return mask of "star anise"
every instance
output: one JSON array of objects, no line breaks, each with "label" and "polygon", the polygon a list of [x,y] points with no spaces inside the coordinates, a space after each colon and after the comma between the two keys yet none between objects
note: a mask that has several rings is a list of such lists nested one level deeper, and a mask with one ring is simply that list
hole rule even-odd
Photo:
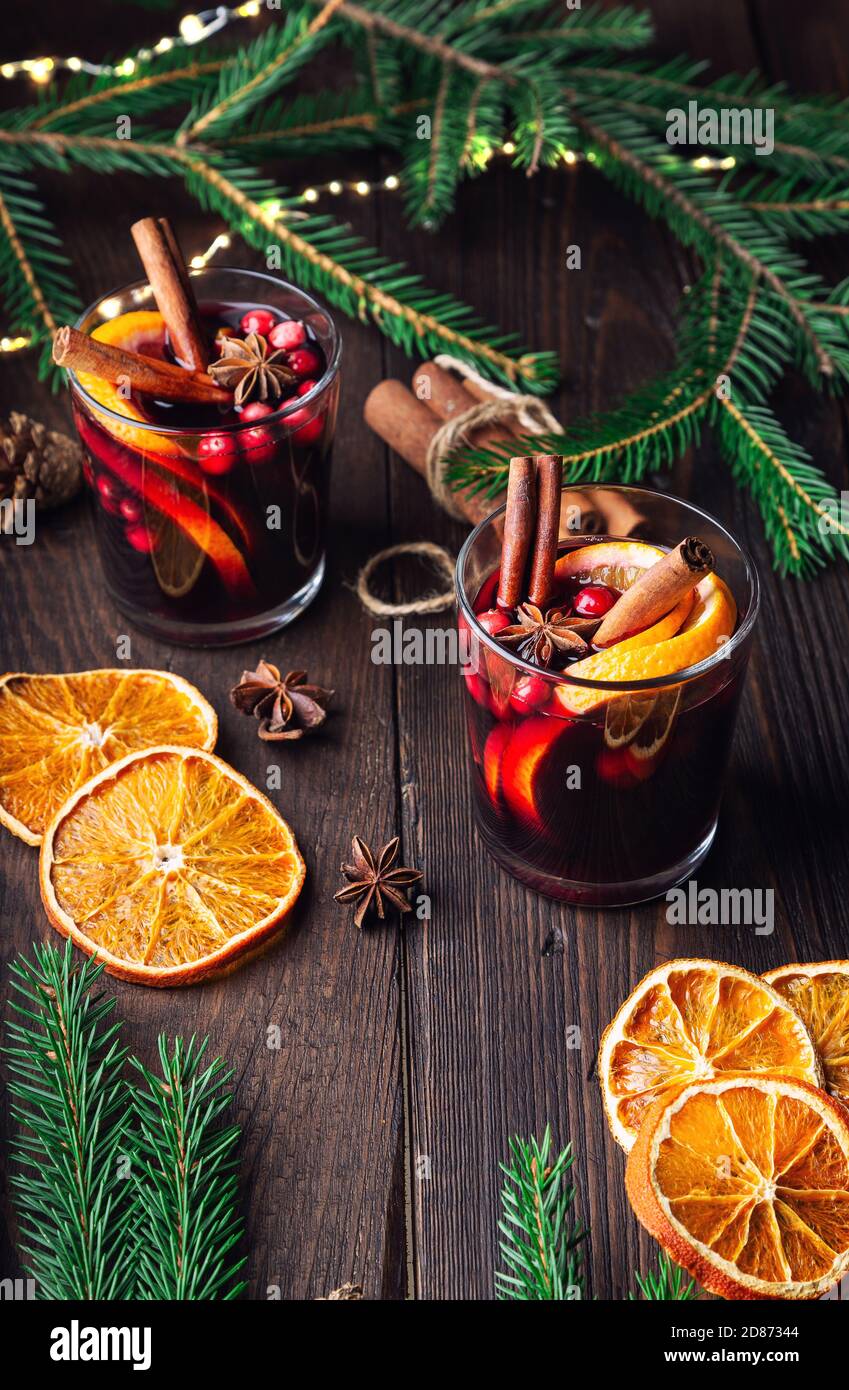
[{"label": "star anise", "polygon": [[306,683],[307,672],[294,670],[281,678],[279,669],[261,659],[255,671],[244,671],[239,683],[230,693],[231,702],[242,713],[255,716],[259,721],[259,738],[269,741],[298,739],[314,731],[324,723],[327,716],[326,707],[335,692]]},{"label": "star anise", "polygon": [[222,357],[209,365],[208,372],[216,384],[234,392],[235,405],[240,406],[253,399],[278,401],[282,395],[283,387],[296,381],[296,375],[282,360],[285,354],[284,350],[269,351],[269,345],[264,336],[251,332],[243,339],[233,336],[218,339]]},{"label": "star anise", "polygon": [[361,928],[367,912],[373,905],[379,918],[384,920],[386,904],[390,904],[403,914],[412,910],[405,891],[423,878],[421,872],[407,867],[393,867],[398,855],[400,840],[396,835],[375,857],[370,849],[357,835],[352,840],[353,864],[343,864],[340,869],[350,882],[333,896],[338,903],[357,903],[354,915],[355,926]]},{"label": "star anise", "polygon": [[526,602],[518,607],[519,622],[503,629],[497,633],[495,640],[514,650],[525,660],[547,667],[551,664],[556,652],[568,653],[581,657],[590,650],[583,634],[590,635],[600,620],[580,618],[568,618],[561,609],[550,609],[545,614],[534,604]]}]

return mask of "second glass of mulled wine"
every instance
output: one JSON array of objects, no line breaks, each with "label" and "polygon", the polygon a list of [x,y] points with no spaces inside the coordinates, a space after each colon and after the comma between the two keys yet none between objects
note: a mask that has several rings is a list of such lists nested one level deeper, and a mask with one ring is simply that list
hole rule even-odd
[{"label": "second glass of mulled wine", "polygon": [[[286,625],[311,602],[321,585],[325,562],[325,528],[332,448],[338,403],[341,342],[331,316],[304,292],[272,276],[228,268],[208,268],[190,278],[212,358],[227,351],[227,343],[260,343],[286,370],[280,398],[248,399],[241,405],[163,399],[134,389],[124,391],[90,372],[70,372],[74,418],[84,449],[86,478],[94,501],[97,538],[107,586],[118,607],[141,629],[159,638],[192,644],[219,645],[253,640]],[[85,312],[77,327],[97,341],[167,363],[178,361],[148,285],[142,282],[102,297]]]},{"label": "second glass of mulled wine", "polygon": [[[504,506],[474,530],[459,555],[456,578],[460,628],[467,644],[468,663],[463,672],[477,826],[485,845],[502,866],[527,885],[550,896],[575,903],[624,905],[655,897],[691,876],[708,852],[715,834],[734,727],[758,609],[758,577],[745,551],[719,522],[685,501],[643,489],[599,485],[561,491],[554,580],[544,611],[504,607],[498,600],[505,515]],[[613,644],[596,645],[602,622],[632,585],[689,536],[711,554],[712,567],[670,611],[634,633],[620,623],[623,632]]]}]

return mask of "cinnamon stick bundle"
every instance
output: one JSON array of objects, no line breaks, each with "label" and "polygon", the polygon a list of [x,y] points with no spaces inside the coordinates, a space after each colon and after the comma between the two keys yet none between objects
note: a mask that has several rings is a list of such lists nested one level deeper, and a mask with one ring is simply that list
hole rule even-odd
[{"label": "cinnamon stick bundle", "polygon": [[174,231],[167,219],[148,217],[134,223],[131,232],[156,302],[167,328],[175,355],[191,369],[202,371],[207,367],[210,354],[187,268]]},{"label": "cinnamon stick bundle", "polygon": [[507,608],[514,608],[523,600],[525,573],[534,535],[536,515],[536,470],[533,456],[518,456],[510,459],[498,594],[498,605]]},{"label": "cinnamon stick bundle", "polygon": [[688,537],[649,568],[627,589],[608,612],[595,634],[594,642],[597,647],[609,646],[646,628],[671,611],[686,593],[690,592],[700,580],[715,568],[715,559],[709,547],[698,537]]},{"label": "cinnamon stick bundle", "polygon": [[552,592],[559,539],[563,463],[561,455],[538,455],[536,459],[537,499],[537,515],[528,592],[528,600],[541,609],[545,608]]},{"label": "cinnamon stick bundle", "polygon": [[195,403],[232,404],[232,394],[216,385],[206,373],[186,369],[171,363],[103,342],[66,325],[58,330],[53,340],[53,360],[60,366],[78,373],[89,373],[112,383],[164,399]]}]

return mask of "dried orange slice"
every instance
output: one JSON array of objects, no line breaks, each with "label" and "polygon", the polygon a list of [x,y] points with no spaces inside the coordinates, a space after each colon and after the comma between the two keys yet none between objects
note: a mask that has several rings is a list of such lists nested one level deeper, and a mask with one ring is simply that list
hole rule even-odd
[{"label": "dried orange slice", "polygon": [[696,1081],[651,1106],[628,1160],[625,1182],[637,1218],[677,1262],[690,1272],[706,1290],[731,1300],[820,1298],[849,1272],[849,1115],[833,1098],[806,1082],[776,1074]]},{"label": "dried orange slice", "polygon": [[30,844],[38,844],[48,824],[69,794],[96,772],[131,751],[165,742],[212,749],[217,737],[217,714],[193,685],[168,671],[104,669],[63,675],[11,673],[0,676],[0,823]]},{"label": "dried orange slice", "polygon": [[813,963],[788,965],[766,973],[763,978],[773,985],[791,1004],[806,1024],[822,1061],[827,1087],[833,1095],[849,1107],[849,960],[838,960]]},{"label": "dried orange slice", "polygon": [[814,1045],[803,1021],[775,988],[742,968],[711,960],[677,959],[655,968],[639,982],[605,1031],[599,1051],[598,1068],[604,1103],[612,1135],[627,1152],[632,1146],[647,1110],[655,1101],[694,1079],[775,1071],[819,1085],[823,1074]]},{"label": "dried orange slice", "polygon": [[165,746],[133,753],[104,769],[70,796],[46,831],[39,860],[42,900],[53,925],[85,951],[104,961],[107,971],[129,981],[157,986],[189,984],[220,970],[256,948],[278,929],[299,895],[306,870],[291,830],[268,799],[232,767],[208,752],[177,746]]}]

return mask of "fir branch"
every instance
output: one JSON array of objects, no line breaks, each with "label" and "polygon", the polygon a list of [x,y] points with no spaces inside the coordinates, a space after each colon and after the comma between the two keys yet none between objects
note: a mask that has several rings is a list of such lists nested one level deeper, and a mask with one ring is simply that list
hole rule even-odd
[{"label": "fir branch", "polygon": [[[33,185],[20,177],[14,167],[0,162],[0,278],[9,332],[30,333],[33,343],[42,346],[40,369],[43,376],[52,370],[52,338],[59,322],[76,319],[82,306],[65,268],[70,264],[61,251],[61,241],[54,231]],[[60,373],[52,371],[54,384],[59,385]]]},{"label": "fir branch", "polygon": [[542,1141],[513,1138],[509,1142],[512,1163],[500,1165],[506,1179],[501,1195],[502,1217],[498,1224],[502,1236],[499,1245],[508,1272],[497,1272],[495,1277],[497,1298],[505,1300],[548,1300],[565,1301],[583,1298],[586,1292],[581,1246],[589,1233],[572,1216],[576,1188],[565,1181],[574,1161],[571,1143],[550,1163],[551,1133],[547,1125]]},{"label": "fir branch", "polygon": [[242,1224],[237,1211],[236,1145],[240,1132],[237,1125],[222,1128],[217,1124],[231,1099],[225,1088],[234,1074],[218,1059],[201,1069],[208,1042],[176,1038],[171,1052],[164,1034],[157,1040],[161,1075],[154,1074],[135,1058],[131,1059],[142,1079],[132,1096],[142,1156],[134,1167],[139,1246],[137,1297],[144,1300],[234,1300],[248,1285],[235,1279],[246,1259],[233,1257],[233,1249],[242,1237]]},{"label": "fir branch", "polygon": [[[353,316],[371,317],[394,343],[409,353],[429,354],[448,350],[499,379],[543,395],[550,390],[556,376],[556,359],[552,353],[528,353],[512,347],[510,339],[481,324],[472,309],[448,295],[434,294],[400,265],[388,263],[349,232],[323,215],[302,218],[295,229],[285,217],[286,197],[252,171],[221,166],[194,155],[181,154],[189,189],[207,206],[213,206],[253,245],[265,251],[269,235],[281,245],[287,269],[305,288],[316,287],[324,297]],[[282,206],[282,213],[272,209],[275,201]]]},{"label": "fir branch", "polygon": [[629,1292],[629,1301],[640,1301],[640,1296],[647,1301],[691,1301],[699,1298],[699,1286],[692,1280],[688,1281],[684,1271],[672,1262],[665,1252],[659,1251],[657,1258],[658,1273],[650,1271],[643,1277],[637,1271],[634,1276],[640,1293]]},{"label": "fir branch", "polygon": [[119,1023],[107,1021],[115,1001],[92,991],[104,967],[87,958],[77,965],[70,940],[61,952],[50,945],[34,945],[32,963],[20,955],[10,966],[13,1016],[7,1027],[12,1114],[22,1128],[13,1156],[28,1171],[11,1179],[19,1216],[21,1247],[41,1298],[93,1300],[130,1297],[136,1260],[133,1218],[122,1162],[128,1143],[128,1093],[121,1073],[126,1050],[118,1045]]},{"label": "fir branch", "polygon": [[176,140],[182,147],[194,143],[205,131],[226,130],[283,81],[290,79],[327,39],[332,31],[327,28],[343,0],[325,0],[318,15],[308,22],[308,7],[304,5],[288,12],[281,30],[269,29],[251,47],[238,55],[236,61],[222,71],[220,91],[207,110],[193,112]]},{"label": "fir branch", "polygon": [[341,149],[372,147],[389,114],[376,105],[370,93],[351,90],[318,94],[309,93],[262,103],[241,123],[238,131],[221,138],[216,142],[228,149],[250,147],[253,155],[297,155],[335,152]]},{"label": "fir branch", "polygon": [[59,96],[48,94],[30,109],[30,130],[53,130],[61,121],[64,131],[78,130],[83,133],[89,128],[92,114],[98,119],[126,114],[131,106],[134,119],[185,100],[196,100],[210,79],[217,79],[220,73],[235,60],[212,55],[212,50],[205,45],[193,52],[191,60],[187,61],[185,52],[177,48],[146,61],[138,61],[132,78],[102,75],[94,78],[82,77]]}]

